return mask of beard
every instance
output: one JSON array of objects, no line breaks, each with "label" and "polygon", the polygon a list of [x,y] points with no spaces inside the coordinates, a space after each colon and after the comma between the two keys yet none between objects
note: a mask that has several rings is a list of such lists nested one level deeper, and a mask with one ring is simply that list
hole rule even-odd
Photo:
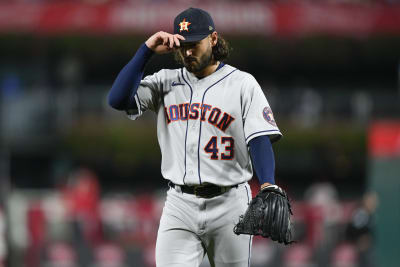
[{"label": "beard", "polygon": [[210,47],[198,60],[195,58],[191,57],[187,57],[183,59],[183,64],[188,71],[194,73],[200,72],[203,70],[212,63],[212,48]]}]

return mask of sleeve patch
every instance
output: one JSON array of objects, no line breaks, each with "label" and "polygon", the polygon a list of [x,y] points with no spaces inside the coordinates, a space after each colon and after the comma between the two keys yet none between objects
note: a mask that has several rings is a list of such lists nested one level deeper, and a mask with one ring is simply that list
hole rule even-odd
[{"label": "sleeve patch", "polygon": [[266,121],[272,125],[276,127],[277,125],[274,118],[272,111],[270,107],[265,107],[263,110],[263,116]]}]

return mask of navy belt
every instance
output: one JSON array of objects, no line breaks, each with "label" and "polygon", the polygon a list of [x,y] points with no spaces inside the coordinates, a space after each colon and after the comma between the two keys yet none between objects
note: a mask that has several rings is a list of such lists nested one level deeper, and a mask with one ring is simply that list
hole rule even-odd
[{"label": "navy belt", "polygon": [[210,198],[221,195],[233,188],[237,188],[238,186],[239,185],[227,186],[220,186],[213,184],[206,183],[201,185],[195,185],[191,186],[185,185],[178,185],[171,182],[168,182],[169,186],[176,189],[177,189],[178,186],[183,193],[192,194],[200,198]]}]

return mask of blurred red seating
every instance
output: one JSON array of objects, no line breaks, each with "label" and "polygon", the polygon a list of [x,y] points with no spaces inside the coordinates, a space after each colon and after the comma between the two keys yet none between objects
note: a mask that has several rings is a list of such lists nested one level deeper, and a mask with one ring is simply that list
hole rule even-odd
[{"label": "blurred red seating", "polygon": [[69,244],[60,242],[58,243],[54,243],[49,246],[47,250],[47,258],[48,258],[46,266],[53,267],[78,267],[77,260],[76,252]]},{"label": "blurred red seating", "polygon": [[110,243],[106,243],[106,244],[99,245],[95,250],[94,254],[95,260],[95,266],[98,267],[118,267],[125,266],[124,261],[125,263],[125,254],[122,248],[115,244]]},{"label": "blurred red seating", "polygon": [[358,265],[357,253],[355,247],[352,245],[348,243],[344,243],[339,245],[335,248],[335,249],[332,254],[332,267],[357,267]]},{"label": "blurred red seating", "polygon": [[311,249],[307,246],[303,244],[294,244],[287,248],[283,257],[284,262],[283,266],[286,267],[310,267],[312,264],[311,259],[312,253]]}]

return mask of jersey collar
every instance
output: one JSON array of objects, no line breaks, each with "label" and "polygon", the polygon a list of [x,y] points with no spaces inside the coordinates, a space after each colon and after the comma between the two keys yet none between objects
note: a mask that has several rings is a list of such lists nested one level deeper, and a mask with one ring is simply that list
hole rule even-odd
[{"label": "jersey collar", "polygon": [[185,75],[188,79],[191,84],[198,84],[202,87],[213,84],[215,82],[220,79],[234,69],[233,67],[229,65],[222,62],[221,62],[217,68],[216,71],[209,75],[200,79],[196,77],[193,73],[189,72],[184,66],[184,73]]}]

